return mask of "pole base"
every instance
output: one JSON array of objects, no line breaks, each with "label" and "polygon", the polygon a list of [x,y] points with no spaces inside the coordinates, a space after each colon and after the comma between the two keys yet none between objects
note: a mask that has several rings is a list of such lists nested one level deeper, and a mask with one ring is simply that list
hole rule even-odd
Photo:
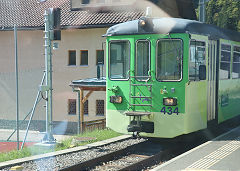
[{"label": "pole base", "polygon": [[54,139],[53,135],[50,133],[45,133],[45,134],[42,140],[42,143],[49,144],[55,144],[56,143],[56,139]]}]

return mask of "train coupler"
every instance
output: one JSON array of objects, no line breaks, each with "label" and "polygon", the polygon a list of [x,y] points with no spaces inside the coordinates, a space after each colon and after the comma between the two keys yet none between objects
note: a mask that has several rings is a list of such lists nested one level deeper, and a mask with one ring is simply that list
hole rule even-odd
[{"label": "train coupler", "polygon": [[129,132],[134,132],[132,133],[136,132],[140,133],[141,132],[150,133],[154,133],[154,124],[153,122],[141,121],[138,122],[134,120],[132,121],[131,121],[127,128],[128,133]]},{"label": "train coupler", "polygon": [[154,124],[153,122],[143,121],[141,119],[142,116],[147,116],[151,114],[150,112],[139,112],[133,111],[132,111],[125,112],[126,115],[132,117],[133,117],[133,119],[128,126],[127,129],[128,132],[132,132],[135,133],[135,132],[139,134],[140,132],[153,133],[154,131]]},{"label": "train coupler", "polygon": [[127,128],[128,132],[141,132],[141,126],[136,124],[132,124],[132,121],[128,126]]},{"label": "train coupler", "polygon": [[133,132],[132,136],[135,140],[136,139],[142,138],[141,137],[139,133],[141,132]]}]

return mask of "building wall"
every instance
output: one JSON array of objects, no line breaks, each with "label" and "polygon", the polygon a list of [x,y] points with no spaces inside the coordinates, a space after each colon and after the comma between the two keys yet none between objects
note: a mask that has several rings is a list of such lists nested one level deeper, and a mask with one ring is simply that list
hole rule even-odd
[{"label": "building wall", "polygon": [[[62,39],[59,43],[59,50],[53,50],[53,121],[62,121],[77,122],[78,115],[68,115],[68,99],[77,99],[77,93],[72,91],[72,89],[69,85],[72,80],[96,77],[96,72],[97,68],[96,63],[96,50],[102,49],[102,43],[106,39],[101,37],[106,31],[106,28],[98,28],[94,29],[72,29],[62,30]],[[18,31],[18,47],[19,69],[19,84],[20,120],[22,120],[29,112],[33,106],[43,74],[44,66],[44,48],[43,31],[41,30],[33,31]],[[15,73],[14,50],[14,39],[12,31],[0,31],[0,90],[1,94],[0,99],[0,119],[9,120],[13,120],[16,118],[15,105],[16,102],[15,97]],[[85,116],[85,120],[101,119],[105,116],[96,116],[96,100],[98,99],[105,100],[105,92],[94,92],[89,98],[89,114]],[[42,100],[37,107],[33,120],[45,120],[45,107],[43,107],[46,101]],[[68,66],[68,50],[76,50],[76,66]],[[80,50],[88,50],[88,66],[80,66]],[[105,68],[103,74],[105,75]]]},{"label": "building wall", "polygon": [[[27,115],[33,106],[41,79],[43,72],[44,61],[43,50],[43,38],[42,31],[18,31],[18,52],[19,74],[19,107],[20,119],[23,119],[25,115]],[[0,100],[0,119],[13,120],[16,118],[16,99],[15,68],[14,45],[14,36],[12,31],[0,31],[0,70],[0,93],[1,91]],[[43,103],[38,105],[36,112],[39,113],[33,117],[35,119],[44,119],[44,112]]]},{"label": "building wall", "polygon": [[[72,91],[69,85],[72,80],[88,78],[96,77],[97,68],[96,63],[96,50],[102,49],[102,43],[105,42],[105,38],[101,37],[106,31],[106,29],[85,29],[81,30],[66,30],[62,32],[62,39],[59,43],[59,50],[54,51],[53,60],[53,76],[54,80],[53,85],[55,95],[54,96],[54,102],[53,106],[54,110],[54,120],[60,121],[61,120],[66,120],[73,121],[77,120],[77,115],[68,115],[68,105],[67,100],[72,98],[73,99],[77,99],[77,93]],[[105,92],[94,92],[89,98],[89,114],[84,119],[88,120],[100,119],[104,117],[95,116],[96,110],[96,100],[99,99],[105,100]],[[76,66],[68,66],[68,50],[76,50]],[[80,66],[80,50],[88,50],[88,66]],[[62,105],[63,109],[57,107]],[[103,74],[105,75],[105,68]],[[59,113],[63,113],[60,116]]]}]

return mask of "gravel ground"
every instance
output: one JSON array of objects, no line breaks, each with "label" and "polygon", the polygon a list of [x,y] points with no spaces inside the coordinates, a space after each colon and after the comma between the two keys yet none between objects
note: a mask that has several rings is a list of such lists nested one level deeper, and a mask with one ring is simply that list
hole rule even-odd
[{"label": "gravel ground", "polygon": [[[23,166],[23,171],[31,171],[35,170],[42,171],[50,171],[62,169],[68,166],[69,166],[100,156],[117,150],[122,149],[127,147],[147,140],[143,139],[129,139],[123,141],[114,143],[100,147],[96,148],[93,148],[73,153],[62,155],[57,156],[46,159],[42,159],[35,161],[24,163],[20,166]],[[2,171],[7,171],[11,169],[9,168],[4,168],[6,169],[2,169]]]}]

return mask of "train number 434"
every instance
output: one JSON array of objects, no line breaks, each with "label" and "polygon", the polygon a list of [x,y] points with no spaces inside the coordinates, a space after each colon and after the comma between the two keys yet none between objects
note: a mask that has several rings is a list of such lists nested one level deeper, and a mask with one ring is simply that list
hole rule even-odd
[{"label": "train number 434", "polygon": [[164,113],[165,114],[172,115],[173,114],[177,114],[178,116],[179,112],[178,108],[177,106],[174,110],[172,107],[163,107],[160,112]]}]

